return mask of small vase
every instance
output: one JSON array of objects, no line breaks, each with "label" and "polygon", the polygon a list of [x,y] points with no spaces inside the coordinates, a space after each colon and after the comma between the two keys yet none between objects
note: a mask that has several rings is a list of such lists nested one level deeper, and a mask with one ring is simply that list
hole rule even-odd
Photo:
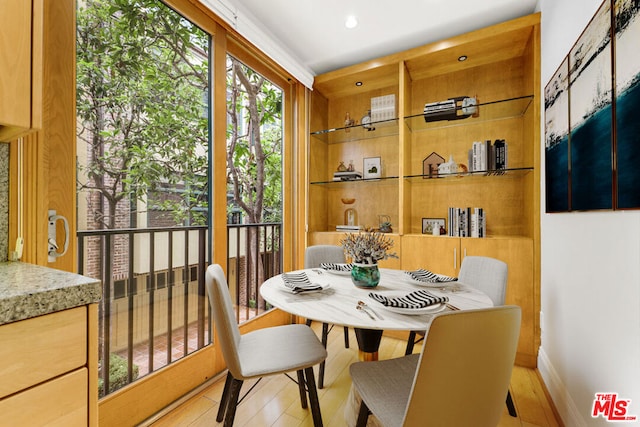
[{"label": "small vase", "polygon": [[353,263],[351,274],[352,281],[356,287],[371,288],[376,287],[379,283],[380,277],[380,273],[377,264],[367,264]]}]

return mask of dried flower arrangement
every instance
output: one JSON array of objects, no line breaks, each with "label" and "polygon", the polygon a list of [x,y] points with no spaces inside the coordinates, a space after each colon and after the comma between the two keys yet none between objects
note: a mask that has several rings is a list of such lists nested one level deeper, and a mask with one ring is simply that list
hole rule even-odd
[{"label": "dried flower arrangement", "polygon": [[356,234],[348,233],[344,239],[340,242],[346,254],[350,257],[354,263],[367,264],[375,264],[380,260],[391,258],[398,258],[396,253],[389,253],[388,250],[392,247],[394,243],[391,239],[386,237],[383,233],[367,229]]}]

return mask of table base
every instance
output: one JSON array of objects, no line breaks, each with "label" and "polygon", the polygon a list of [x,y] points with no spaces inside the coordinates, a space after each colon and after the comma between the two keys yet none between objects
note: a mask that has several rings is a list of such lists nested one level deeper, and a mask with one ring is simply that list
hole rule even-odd
[{"label": "table base", "polygon": [[354,328],[359,348],[359,358],[363,361],[373,361],[378,360],[378,352],[383,332],[382,330],[377,330]]}]

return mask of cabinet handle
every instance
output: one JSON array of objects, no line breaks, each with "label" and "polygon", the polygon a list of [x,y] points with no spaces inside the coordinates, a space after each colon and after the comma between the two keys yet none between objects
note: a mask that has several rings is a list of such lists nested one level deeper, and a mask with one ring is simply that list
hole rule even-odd
[{"label": "cabinet handle", "polygon": [[453,262],[454,270],[457,270],[457,250],[458,249],[454,248],[453,257]]},{"label": "cabinet handle", "polygon": [[467,251],[465,247],[463,253],[463,258],[467,256]]}]

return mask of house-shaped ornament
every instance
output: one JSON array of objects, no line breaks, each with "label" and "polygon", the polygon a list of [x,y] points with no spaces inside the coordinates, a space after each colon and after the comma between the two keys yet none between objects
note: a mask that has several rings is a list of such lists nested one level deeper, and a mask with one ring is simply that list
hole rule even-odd
[{"label": "house-shaped ornament", "polygon": [[440,164],[444,163],[445,159],[433,151],[432,153],[423,160],[423,178],[437,177],[438,173],[438,169]]},{"label": "house-shaped ornament", "polygon": [[457,173],[458,169],[458,165],[454,160],[452,155],[450,155],[450,158],[448,162],[444,163],[441,164],[438,168],[438,172],[441,174],[453,174]]}]

